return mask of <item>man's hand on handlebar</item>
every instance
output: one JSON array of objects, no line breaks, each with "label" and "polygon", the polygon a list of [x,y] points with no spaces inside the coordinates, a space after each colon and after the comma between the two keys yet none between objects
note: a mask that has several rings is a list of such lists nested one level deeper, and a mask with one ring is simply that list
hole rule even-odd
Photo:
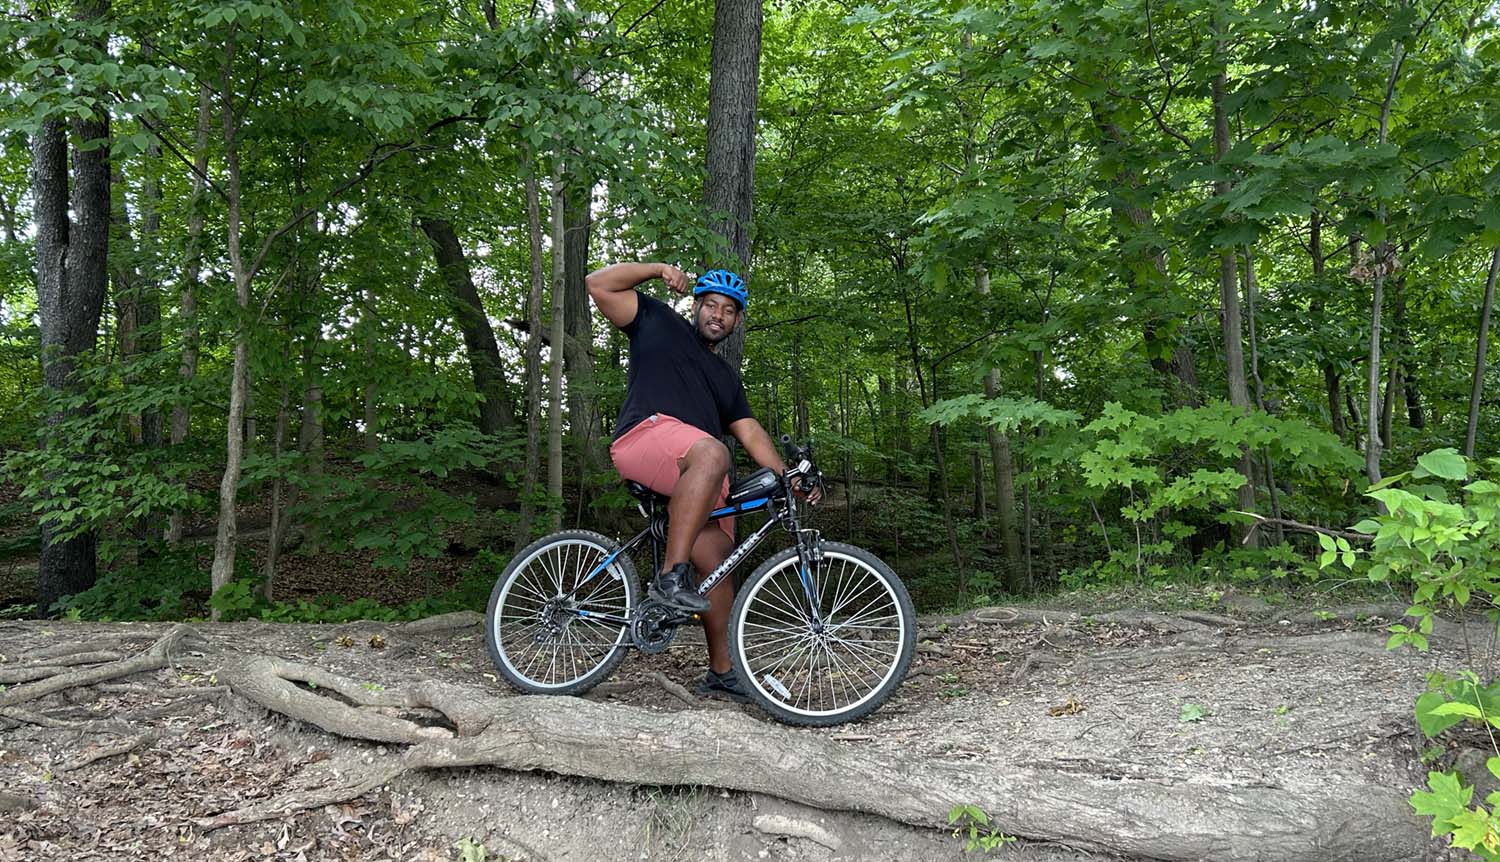
[{"label": "man's hand on handlebar", "polygon": [[821,482],[811,481],[807,476],[797,476],[792,479],[792,485],[794,492],[800,497],[804,499],[811,505],[816,505],[823,497]]}]

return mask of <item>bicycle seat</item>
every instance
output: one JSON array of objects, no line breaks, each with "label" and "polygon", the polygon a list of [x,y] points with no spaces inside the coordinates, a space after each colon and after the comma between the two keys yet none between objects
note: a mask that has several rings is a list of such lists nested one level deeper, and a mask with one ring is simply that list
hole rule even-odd
[{"label": "bicycle seat", "polygon": [[658,493],[646,486],[634,481],[626,481],[627,488],[634,497],[644,504],[656,503],[665,506],[668,502],[670,497]]}]

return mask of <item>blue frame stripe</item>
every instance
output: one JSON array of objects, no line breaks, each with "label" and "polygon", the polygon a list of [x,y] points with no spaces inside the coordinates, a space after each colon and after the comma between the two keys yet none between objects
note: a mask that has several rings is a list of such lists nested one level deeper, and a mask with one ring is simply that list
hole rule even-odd
[{"label": "blue frame stripe", "polygon": [[764,506],[768,503],[770,498],[766,497],[753,500],[733,506],[728,506],[711,512],[709,516],[712,519],[734,515],[740,513],[751,511]]}]

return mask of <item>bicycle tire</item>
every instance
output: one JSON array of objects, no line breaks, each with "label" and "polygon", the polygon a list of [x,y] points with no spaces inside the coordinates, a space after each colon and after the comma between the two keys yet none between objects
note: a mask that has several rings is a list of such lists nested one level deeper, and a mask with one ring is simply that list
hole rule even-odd
[{"label": "bicycle tire", "polygon": [[[804,592],[799,558],[795,546],[772,556],[749,576],[731,611],[729,636],[731,660],[754,703],[783,723],[802,726],[830,726],[862,719],[883,704],[901,684],[912,660],[916,638],[916,614],[907,589],[894,572],[874,554],[852,545],[821,541],[822,560],[817,574],[809,574],[810,591]],[[816,595],[823,628],[816,631],[807,596]],[[848,701],[839,703],[840,686]]]},{"label": "bicycle tire", "polygon": [[[517,553],[498,578],[489,598],[486,616],[486,646],[501,677],[517,691],[536,694],[580,695],[609,676],[623,659],[631,642],[628,624],[594,622],[576,611],[605,611],[628,619],[638,604],[639,581],[629,556],[621,553],[598,575],[599,585],[570,605],[560,597],[621,546],[614,540],[589,530],[567,530],[543,537]],[[559,669],[559,650],[567,645],[566,664]],[[589,641],[571,633],[576,626],[581,630]]]}]

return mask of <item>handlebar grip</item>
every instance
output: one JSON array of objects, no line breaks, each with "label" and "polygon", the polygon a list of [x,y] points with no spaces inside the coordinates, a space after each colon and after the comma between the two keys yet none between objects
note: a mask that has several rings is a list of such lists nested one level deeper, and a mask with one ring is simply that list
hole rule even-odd
[{"label": "handlebar grip", "polygon": [[790,434],[783,434],[780,441],[783,447],[783,451],[787,458],[791,460],[799,460],[801,453]]}]

